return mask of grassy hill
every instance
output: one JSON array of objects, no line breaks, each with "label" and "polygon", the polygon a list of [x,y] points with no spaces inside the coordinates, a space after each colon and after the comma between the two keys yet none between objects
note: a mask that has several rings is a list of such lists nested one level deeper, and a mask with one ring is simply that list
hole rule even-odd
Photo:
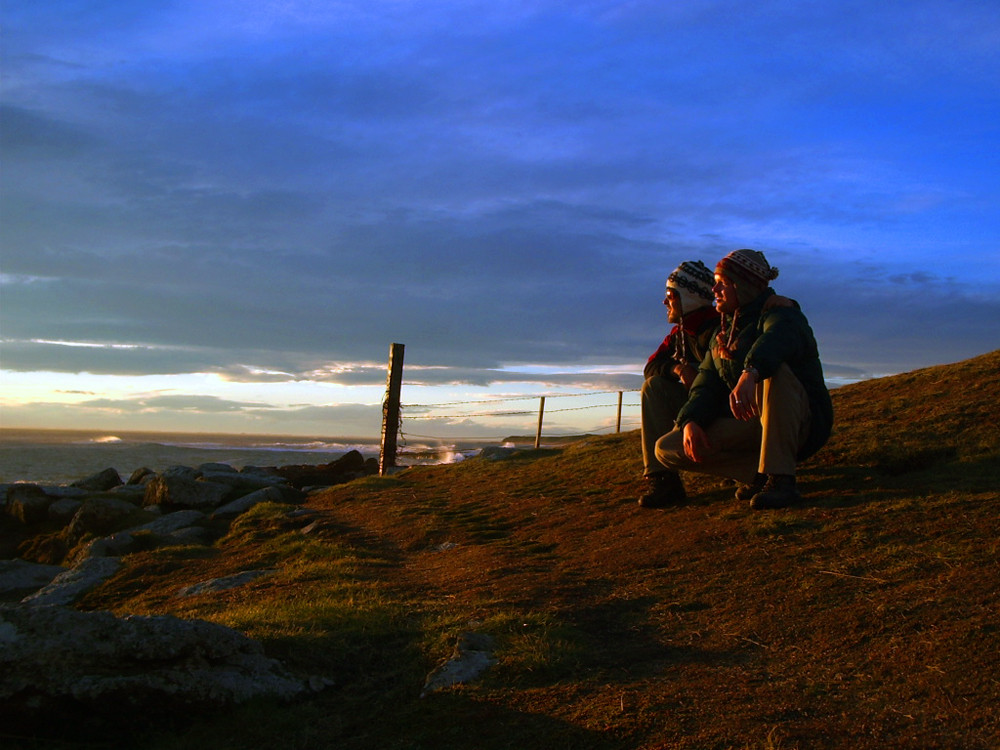
[{"label": "grassy hill", "polygon": [[[257,506],[213,550],[175,549],[131,555],[127,570],[87,597],[82,606],[126,613],[169,613],[217,621],[244,630],[292,668],[335,678],[336,687],[292,706],[261,705],[120,739],[132,747],[405,749],[708,748],[1000,748],[1000,357],[1000,350],[971,360],[839,388],[833,394],[838,424],[829,445],[801,469],[802,509],[756,513],[732,498],[733,489],[709,478],[686,477],[692,501],[683,508],[654,511],[638,508],[641,466],[638,432],[585,440],[559,449],[521,452],[506,462],[474,459],[456,465],[413,468],[391,478],[369,478],[329,490],[309,501],[314,516],[292,518],[282,506]],[[419,698],[426,673],[449,656],[457,635],[468,630],[488,634],[496,639],[496,664],[477,682]],[[279,572],[237,590],[191,599],[175,598],[178,587],[252,568],[277,568]]]}]

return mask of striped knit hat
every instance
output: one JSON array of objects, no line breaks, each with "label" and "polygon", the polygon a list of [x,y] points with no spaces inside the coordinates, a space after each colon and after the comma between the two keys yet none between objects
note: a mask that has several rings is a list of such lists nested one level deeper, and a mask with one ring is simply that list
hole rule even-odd
[{"label": "striped knit hat", "polygon": [[716,273],[728,277],[736,286],[740,303],[744,304],[757,296],[768,287],[770,281],[778,277],[779,273],[778,269],[769,265],[763,253],[749,249],[740,249],[732,252],[719,261],[716,267]]},{"label": "striped knit hat", "polygon": [[714,279],[711,271],[700,261],[685,261],[671,273],[666,282],[666,288],[677,293],[680,299],[681,314],[687,314],[710,304],[713,299],[712,288]]}]

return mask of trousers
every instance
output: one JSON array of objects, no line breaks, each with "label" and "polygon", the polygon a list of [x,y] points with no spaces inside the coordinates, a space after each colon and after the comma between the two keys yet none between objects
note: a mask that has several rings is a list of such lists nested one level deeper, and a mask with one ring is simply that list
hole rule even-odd
[{"label": "trousers", "polygon": [[796,475],[797,454],[808,436],[811,416],[808,398],[804,388],[787,364],[782,364],[772,376],[758,384],[756,395],[760,417],[746,422],[730,417],[716,419],[705,430],[709,445],[706,455],[699,461],[692,461],[684,452],[682,429],[673,429],[656,441],[654,451],[656,460],[669,470],[702,473],[734,479],[746,483],[752,482],[756,474]]},{"label": "trousers", "polygon": [[644,381],[641,391],[641,430],[644,473],[647,476],[668,470],[656,459],[655,448],[658,439],[673,430],[677,414],[687,399],[688,391],[681,382],[657,375],[653,375]]}]

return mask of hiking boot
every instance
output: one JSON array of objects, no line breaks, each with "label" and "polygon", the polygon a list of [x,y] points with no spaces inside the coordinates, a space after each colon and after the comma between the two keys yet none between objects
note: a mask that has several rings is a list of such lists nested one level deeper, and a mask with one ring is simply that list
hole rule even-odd
[{"label": "hiking boot", "polygon": [[647,476],[648,491],[640,497],[638,502],[641,507],[648,508],[662,508],[682,504],[686,498],[686,493],[678,474],[673,472],[661,472]]},{"label": "hiking boot", "polygon": [[735,498],[741,502],[746,502],[751,500],[752,498],[763,490],[767,481],[767,475],[758,473],[750,484],[740,484],[735,493]]},{"label": "hiking boot", "polygon": [[791,475],[768,475],[766,483],[761,491],[752,497],[750,507],[757,510],[786,508],[800,503],[802,499],[795,485],[795,477]]}]

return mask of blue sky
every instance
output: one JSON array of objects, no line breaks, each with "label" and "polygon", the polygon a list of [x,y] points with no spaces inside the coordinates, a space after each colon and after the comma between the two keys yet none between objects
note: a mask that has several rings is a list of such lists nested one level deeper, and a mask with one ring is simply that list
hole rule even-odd
[{"label": "blue sky", "polygon": [[[863,378],[959,360],[1000,347],[1000,7],[994,1],[826,2],[578,2],[236,1],[113,2],[5,0],[3,11],[0,213],[0,417],[5,425],[354,435],[378,433],[389,343],[406,344],[405,402],[414,405],[489,398],[637,388],[643,363],[665,333],[663,279],[683,259],[713,263],[738,246],[760,249],[781,272],[774,288],[800,301],[817,335],[828,377]],[[458,416],[413,427],[432,435],[508,433],[516,423]],[[552,430],[603,428],[614,414],[584,410],[553,415]]]}]

